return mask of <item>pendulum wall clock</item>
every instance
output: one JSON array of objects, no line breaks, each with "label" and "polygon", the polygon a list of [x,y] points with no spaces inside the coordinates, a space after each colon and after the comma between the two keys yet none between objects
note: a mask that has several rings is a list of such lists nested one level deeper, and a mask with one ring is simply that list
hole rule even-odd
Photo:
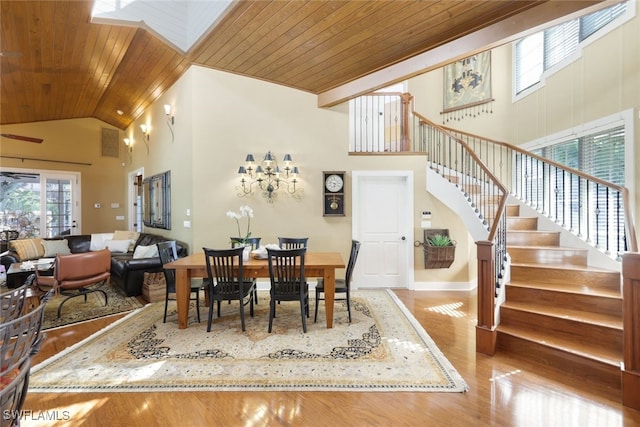
[{"label": "pendulum wall clock", "polygon": [[345,183],[344,179],[345,175],[344,171],[337,172],[335,171],[323,171],[323,216],[345,216]]}]

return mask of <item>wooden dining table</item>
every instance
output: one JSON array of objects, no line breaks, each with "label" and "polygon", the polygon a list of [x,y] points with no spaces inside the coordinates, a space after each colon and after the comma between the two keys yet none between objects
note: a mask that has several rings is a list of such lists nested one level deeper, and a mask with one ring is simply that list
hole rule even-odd
[{"label": "wooden dining table", "polygon": [[[179,259],[164,265],[164,269],[174,269],[176,278],[176,298],[179,330],[187,328],[190,296],[190,284],[192,278],[204,278],[208,277],[204,252],[199,252]],[[305,277],[310,278],[324,278],[326,323],[327,328],[333,328],[333,315],[335,291],[335,269],[344,268],[345,264],[339,252],[307,252],[305,256]],[[252,257],[247,261],[243,261],[243,273],[245,277],[269,278],[269,268],[267,259],[256,259]]]}]

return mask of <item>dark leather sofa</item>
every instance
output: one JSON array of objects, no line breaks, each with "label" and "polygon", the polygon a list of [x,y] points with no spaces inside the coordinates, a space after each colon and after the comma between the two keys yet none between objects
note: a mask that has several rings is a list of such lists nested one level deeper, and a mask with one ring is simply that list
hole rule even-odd
[{"label": "dark leather sofa", "polygon": [[[110,270],[112,282],[116,283],[128,296],[136,296],[142,294],[143,281],[145,272],[163,272],[162,265],[159,257],[133,259],[133,250],[126,253],[111,253],[111,266]],[[44,240],[58,240],[63,238],[67,240],[71,253],[89,252],[91,241],[91,235],[69,235],[67,236]],[[148,246],[171,239],[163,236],[147,233],[140,233],[134,247],[141,245]],[[9,253],[2,256],[0,261],[7,269],[11,264],[19,261],[14,254]],[[183,257],[188,255],[188,248],[186,244],[176,240],[176,248],[178,253],[178,257]]]}]

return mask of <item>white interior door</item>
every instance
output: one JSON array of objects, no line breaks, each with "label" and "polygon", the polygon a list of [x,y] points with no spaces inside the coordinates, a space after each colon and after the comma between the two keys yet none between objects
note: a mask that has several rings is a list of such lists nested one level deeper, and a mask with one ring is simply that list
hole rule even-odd
[{"label": "white interior door", "polygon": [[353,228],[354,238],[362,243],[353,278],[354,288],[411,288],[413,280],[412,220],[413,204],[413,188],[412,171],[373,171],[361,172],[353,171]]}]

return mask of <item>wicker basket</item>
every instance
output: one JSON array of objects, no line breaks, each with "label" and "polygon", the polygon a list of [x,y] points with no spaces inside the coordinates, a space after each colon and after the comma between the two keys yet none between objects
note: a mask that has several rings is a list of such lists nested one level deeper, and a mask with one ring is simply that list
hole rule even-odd
[{"label": "wicker basket", "polygon": [[144,272],[143,287],[142,291],[143,297],[147,302],[155,302],[164,301],[166,296],[166,284],[165,277],[163,272],[152,273],[148,272]]},{"label": "wicker basket", "polygon": [[445,268],[449,268],[455,259],[455,244],[450,246],[434,246],[429,243],[430,238],[437,234],[449,236],[449,232],[448,229],[429,229],[424,231],[424,244],[423,242],[425,265],[425,269]]}]

